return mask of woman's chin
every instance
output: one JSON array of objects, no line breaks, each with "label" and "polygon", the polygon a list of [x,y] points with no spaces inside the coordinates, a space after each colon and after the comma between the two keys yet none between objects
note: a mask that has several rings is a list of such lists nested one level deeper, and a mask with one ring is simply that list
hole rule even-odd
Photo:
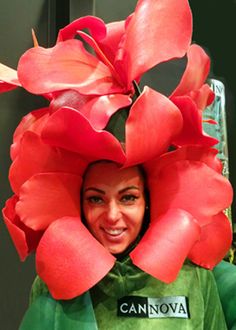
[{"label": "woman's chin", "polygon": [[104,247],[106,248],[105,249],[110,253],[113,255],[115,255],[123,253],[126,249],[127,248],[125,244],[125,246],[121,245],[112,245],[114,246],[109,245]]},{"label": "woman's chin", "polygon": [[128,246],[129,245],[124,242],[117,243],[113,242],[114,243],[108,242],[102,242],[102,244],[108,252],[112,254],[113,255],[121,254],[122,253],[127,249]]}]

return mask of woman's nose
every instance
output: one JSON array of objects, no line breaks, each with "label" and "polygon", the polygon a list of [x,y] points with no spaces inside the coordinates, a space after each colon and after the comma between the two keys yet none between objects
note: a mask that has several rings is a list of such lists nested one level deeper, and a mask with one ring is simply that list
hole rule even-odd
[{"label": "woman's nose", "polygon": [[117,202],[116,201],[112,201],[108,204],[107,208],[107,212],[106,216],[108,221],[113,222],[115,222],[120,219],[121,213],[120,207],[119,206]]}]

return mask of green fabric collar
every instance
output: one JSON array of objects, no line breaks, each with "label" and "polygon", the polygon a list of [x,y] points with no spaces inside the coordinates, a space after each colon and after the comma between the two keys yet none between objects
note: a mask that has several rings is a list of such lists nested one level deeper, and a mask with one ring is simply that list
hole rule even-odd
[{"label": "green fabric collar", "polygon": [[149,275],[145,273],[140,269],[133,265],[131,260],[129,256],[127,256],[122,260],[117,260],[114,266],[110,272],[96,285],[103,293],[109,296],[120,297],[133,291],[140,289],[144,287],[149,276]]}]

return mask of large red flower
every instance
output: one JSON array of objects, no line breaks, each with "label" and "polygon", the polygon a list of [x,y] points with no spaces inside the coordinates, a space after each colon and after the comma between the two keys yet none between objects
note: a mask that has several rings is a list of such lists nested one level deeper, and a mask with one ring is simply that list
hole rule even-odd
[{"label": "large red flower", "polygon": [[[53,98],[50,107],[51,114],[62,107],[68,107],[79,111],[77,115],[72,111],[65,109],[54,115],[49,122],[43,133],[44,141],[53,145],[60,146],[81,153],[81,144],[74,146],[79,137],[72,140],[72,132],[69,132],[66,146],[65,130],[68,134],[68,126],[54,134],[53,123],[63,122],[64,112],[66,117],[70,116],[77,122],[86,126],[91,125],[91,130],[104,130],[110,119],[114,113],[130,106],[135,92],[133,80],[139,81],[143,73],[159,63],[178,57],[183,57],[189,46],[191,40],[192,24],[191,12],[187,1],[182,1],[180,5],[176,0],[166,1],[140,0],[134,12],[126,21],[107,24],[95,17],[83,17],[73,22],[60,31],[56,45],[49,49],[35,47],[29,50],[21,57],[18,67],[18,76],[23,87],[33,93],[40,94],[51,94]],[[125,128],[126,134],[126,165],[131,165],[148,159],[167,150],[172,141],[180,132],[182,128],[182,116],[176,107],[161,94],[146,87],[131,107]],[[73,38],[79,34],[95,51],[95,55],[90,54],[84,47],[81,41]],[[161,134],[157,134],[160,123],[166,123]],[[156,130],[150,131],[150,124],[153,119]],[[86,28],[90,31],[90,36],[82,30]],[[107,132],[104,134],[100,133],[101,138],[108,136]],[[133,148],[135,144],[140,146],[139,149]],[[153,21],[153,27],[150,31],[149,27]],[[133,134],[138,130],[141,134]],[[89,147],[86,152],[91,153]],[[34,74],[29,74],[33,70]]]},{"label": "large red flower", "polygon": [[[112,115],[117,111],[131,105],[132,97],[135,92],[133,80],[139,81],[142,75],[151,68],[160,63],[175,58],[184,56],[187,51],[188,64],[180,84],[172,94],[171,99],[181,110],[184,125],[181,130],[181,115],[176,122],[176,128],[166,140],[166,145],[170,144],[170,137],[177,146],[189,143],[211,145],[216,143],[215,139],[206,136],[202,131],[202,117],[192,100],[202,108],[212,97],[207,86],[203,84],[209,71],[209,59],[199,46],[194,45],[188,48],[191,40],[192,24],[191,12],[187,0],[181,1],[181,5],[177,0],[166,1],[140,0],[137,5],[133,14],[123,21],[106,24],[99,18],[90,16],[80,18],[59,31],[57,42],[54,47],[47,49],[37,46],[29,50],[21,57],[18,67],[18,74],[21,85],[30,92],[43,95],[51,98],[50,113],[62,107],[71,107],[79,111],[87,118],[94,129],[104,129]],[[95,50],[95,55],[90,54],[84,47],[81,41],[74,38],[78,35]],[[155,102],[159,107],[163,102],[163,95],[157,93],[148,104]],[[149,89],[145,88],[141,96],[141,103],[149,97]],[[0,76],[7,84],[10,80],[7,73]],[[163,143],[160,144],[159,153],[165,151]],[[171,131],[173,124],[167,125],[165,131]],[[150,138],[146,145],[151,145],[155,148],[154,144]],[[90,35],[85,33],[83,29],[89,29]],[[181,97],[185,95],[191,96],[191,99]],[[170,102],[167,106],[173,108]],[[141,153],[137,158],[143,158]],[[134,116],[138,117],[131,108]],[[196,133],[189,134],[189,130]],[[145,140],[141,137],[139,142]],[[197,122],[197,126],[192,124]]]},{"label": "large red flower", "polygon": [[[146,170],[151,202],[151,213],[150,226],[141,241],[131,254],[132,261],[139,267],[162,281],[169,282],[174,281],[186,257],[205,268],[211,268],[223,257],[230,245],[231,235],[230,225],[223,212],[232,200],[231,186],[221,174],[221,165],[212,146],[216,143],[215,139],[206,135],[202,129],[202,110],[213,101],[213,93],[205,83],[209,70],[210,61],[205,52],[197,45],[190,46],[192,25],[192,18],[187,0],[139,0],[133,14],[124,21],[107,24],[95,17],[89,16],[74,21],[59,32],[56,45],[48,49],[37,46],[27,51],[20,59],[17,72],[0,64],[0,91],[6,91],[21,86],[32,93],[42,95],[50,101],[48,107],[34,111],[24,117],[15,131],[11,152],[12,163],[9,177],[14,196],[7,201],[2,214],[22,261],[30,253],[36,250],[36,266],[38,274],[45,282],[55,299],[70,299],[84,292],[97,283],[113,266],[115,259],[93,237],[81,221],[80,196],[83,174],[88,164],[96,160],[107,159],[118,163],[124,167],[142,163]],[[186,54],[188,60],[186,69],[180,82],[169,98],[146,86],[141,93],[137,86],[143,74],[154,66]],[[88,52],[77,36],[93,48],[94,54]],[[167,153],[170,145],[174,145],[179,149]],[[88,29],[90,34],[85,33],[83,29]]]}]

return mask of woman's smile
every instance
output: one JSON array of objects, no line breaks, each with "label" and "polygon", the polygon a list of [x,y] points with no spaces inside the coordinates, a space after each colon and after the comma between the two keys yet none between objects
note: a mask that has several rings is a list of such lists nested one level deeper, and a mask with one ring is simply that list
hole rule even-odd
[{"label": "woman's smile", "polygon": [[126,229],[125,228],[121,229],[123,228],[119,229],[120,228],[114,229],[102,228],[100,229],[104,230],[105,234],[112,235],[110,236],[117,237],[124,233]]}]

